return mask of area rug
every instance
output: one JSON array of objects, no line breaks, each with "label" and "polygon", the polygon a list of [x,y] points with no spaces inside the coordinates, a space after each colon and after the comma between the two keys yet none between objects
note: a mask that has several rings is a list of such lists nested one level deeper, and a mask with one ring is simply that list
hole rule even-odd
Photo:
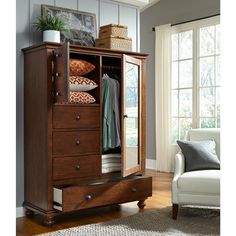
[{"label": "area rug", "polygon": [[153,211],[148,211],[143,213],[139,213],[134,215],[102,223],[92,224],[76,227],[70,228],[49,233],[41,235],[45,236],[155,236],[162,235],[160,236],[173,235],[177,236],[188,235],[220,235],[220,211],[211,209],[187,208],[180,208],[177,220],[171,220],[171,208],[166,208],[164,209],[160,209]]}]

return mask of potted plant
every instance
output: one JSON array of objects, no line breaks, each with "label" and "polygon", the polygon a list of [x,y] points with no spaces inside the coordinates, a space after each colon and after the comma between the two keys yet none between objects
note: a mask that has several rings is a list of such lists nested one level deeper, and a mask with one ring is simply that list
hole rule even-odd
[{"label": "potted plant", "polygon": [[60,43],[60,32],[66,30],[65,24],[63,20],[56,16],[46,15],[47,16],[42,16],[38,17],[36,22],[33,23],[33,27],[38,31],[43,32],[43,41],[54,42]]}]

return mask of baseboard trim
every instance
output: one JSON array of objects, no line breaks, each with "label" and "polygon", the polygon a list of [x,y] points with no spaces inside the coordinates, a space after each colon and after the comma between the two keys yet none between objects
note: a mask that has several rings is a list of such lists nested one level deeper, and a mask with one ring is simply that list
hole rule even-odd
[{"label": "baseboard trim", "polygon": [[146,169],[158,170],[157,169],[157,165],[156,160],[150,159],[146,159]]},{"label": "baseboard trim", "polygon": [[23,217],[25,216],[25,211],[24,207],[16,207],[16,218]]}]

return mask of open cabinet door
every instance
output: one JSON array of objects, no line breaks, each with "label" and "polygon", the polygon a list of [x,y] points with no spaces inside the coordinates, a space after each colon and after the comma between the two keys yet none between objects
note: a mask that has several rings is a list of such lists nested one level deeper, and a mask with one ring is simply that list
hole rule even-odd
[{"label": "open cabinet door", "polygon": [[121,109],[122,113],[122,164],[121,173],[123,177],[130,175],[137,172],[141,170],[141,86],[141,60],[125,55],[123,57],[123,68],[122,91],[122,105]]},{"label": "open cabinet door", "polygon": [[68,89],[69,91],[69,42],[65,43],[56,49],[53,50],[53,70],[54,94],[54,99],[55,103],[59,103],[68,102],[68,98],[69,94]]}]

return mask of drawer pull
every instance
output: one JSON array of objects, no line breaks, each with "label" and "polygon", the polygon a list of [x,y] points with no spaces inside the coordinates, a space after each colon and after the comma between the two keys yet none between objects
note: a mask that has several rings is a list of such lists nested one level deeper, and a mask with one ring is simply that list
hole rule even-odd
[{"label": "drawer pull", "polygon": [[79,145],[80,143],[80,141],[78,140],[76,140],[76,145]]},{"label": "drawer pull", "polygon": [[61,73],[56,72],[52,75],[54,75],[54,77],[60,77],[61,75]]},{"label": "drawer pull", "polygon": [[133,187],[132,189],[131,187],[131,192],[136,192],[137,190],[137,189]]},{"label": "drawer pull", "polygon": [[91,195],[87,195],[86,198],[87,201],[89,201],[93,198],[92,197]]},{"label": "drawer pull", "polygon": [[77,165],[76,168],[76,170],[80,170],[80,165]]},{"label": "drawer pull", "polygon": [[56,97],[57,96],[61,96],[62,94],[59,92],[55,92]]},{"label": "drawer pull", "polygon": [[80,121],[80,116],[78,114],[75,119],[78,121],[79,119]]}]

